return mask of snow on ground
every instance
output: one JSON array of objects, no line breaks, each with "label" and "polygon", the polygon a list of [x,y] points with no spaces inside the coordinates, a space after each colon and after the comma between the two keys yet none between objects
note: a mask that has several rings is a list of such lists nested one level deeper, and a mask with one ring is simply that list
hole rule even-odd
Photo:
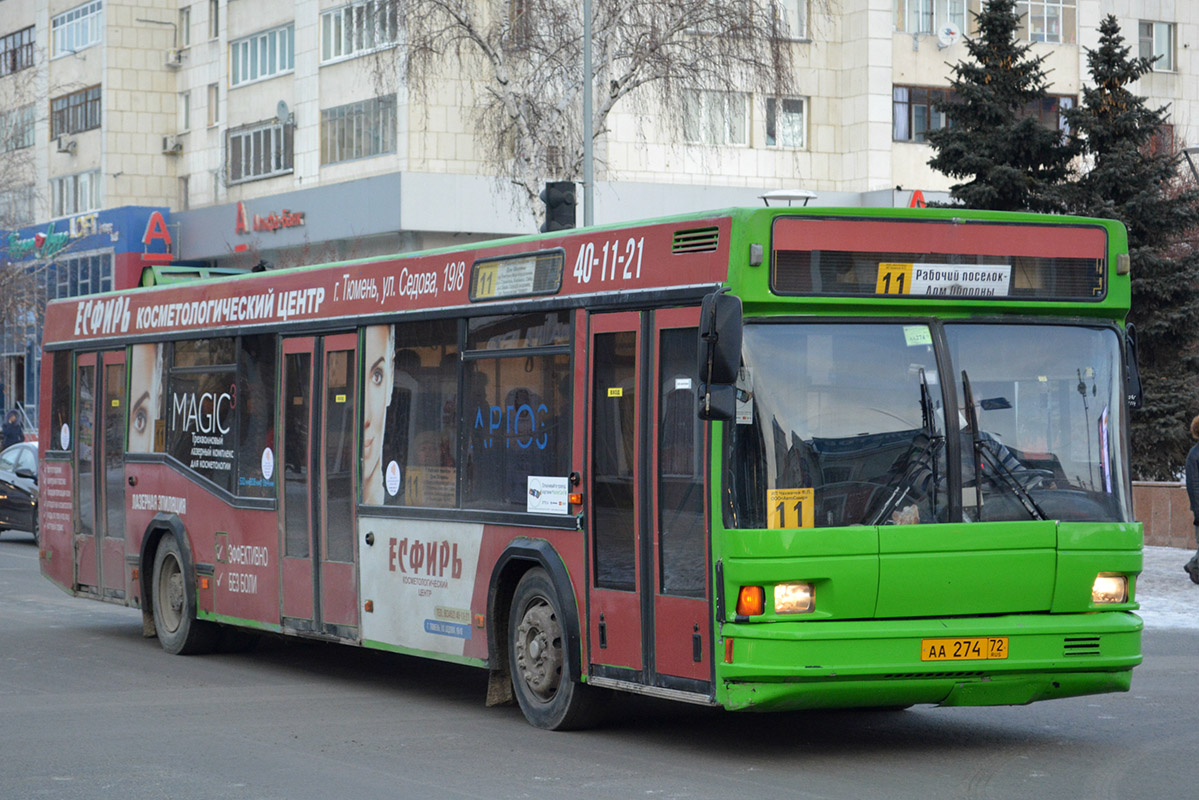
[{"label": "snow on ground", "polygon": [[1182,567],[1196,551],[1167,547],[1145,546],[1143,571],[1136,582],[1136,596],[1141,608],[1136,612],[1144,620],[1146,628],[1199,628],[1199,585],[1193,583]]}]

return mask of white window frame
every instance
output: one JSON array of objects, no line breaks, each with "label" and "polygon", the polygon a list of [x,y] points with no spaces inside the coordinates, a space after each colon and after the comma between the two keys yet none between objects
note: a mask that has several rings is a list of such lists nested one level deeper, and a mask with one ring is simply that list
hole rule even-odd
[{"label": "white window frame", "polygon": [[50,179],[50,187],[51,219],[99,210],[102,208],[100,185],[100,170],[91,170]]},{"label": "white window frame", "polygon": [[185,48],[190,46],[191,42],[191,6],[186,6],[179,10],[178,28],[179,44],[179,48]]},{"label": "white window frame", "polygon": [[268,79],[294,71],[294,24],[288,24],[230,42],[230,86],[236,87]]},{"label": "white window frame", "polygon": [[103,36],[103,15],[102,0],[92,0],[55,16],[51,20],[51,34],[52,58],[58,58],[75,53],[99,43]]},{"label": "white window frame", "polygon": [[188,131],[191,127],[191,92],[188,90],[179,93],[180,132]]},{"label": "white window frame", "polygon": [[1018,0],[1016,10],[1022,17],[1022,29],[1027,31],[1027,41],[1051,44],[1076,43],[1077,39],[1077,0]]},{"label": "white window frame", "polygon": [[209,7],[208,36],[210,40],[219,38],[220,26],[220,19],[219,0],[209,0],[208,9]]},{"label": "white window frame", "polygon": [[320,64],[333,63],[395,46],[399,39],[396,5],[385,0],[364,0],[326,11],[321,14],[320,37]]},{"label": "white window frame", "polygon": [[686,143],[719,146],[749,146],[749,121],[750,97],[749,93],[712,90],[690,90],[683,94],[683,138]]},{"label": "white window frame", "polygon": [[395,95],[388,95],[322,110],[321,115],[321,166],[329,165],[397,152],[397,108]]},{"label": "white window frame", "polygon": [[[766,97],[766,121],[764,135],[766,147],[782,149],[806,149],[809,102],[805,97],[772,97]],[[799,103],[798,115],[794,110],[787,110],[785,105]],[[799,117],[797,125],[794,117]]]},{"label": "white window frame", "polygon": [[[279,176],[294,172],[294,138],[291,126],[272,119],[231,130],[227,133],[226,156],[226,186]],[[262,171],[256,171],[264,158],[269,163],[268,168]],[[236,156],[241,161],[236,170],[234,162]]]},{"label": "white window frame", "polygon": [[776,0],[775,8],[779,18],[780,38],[802,41],[807,41],[809,37],[808,25],[810,13],[810,0]]},{"label": "white window frame", "polygon": [[213,127],[219,124],[220,120],[219,105],[220,98],[219,83],[210,83],[208,87],[207,123],[209,127]]},{"label": "white window frame", "polygon": [[896,31],[915,34],[938,35],[947,24],[955,25],[959,33],[965,33],[968,16],[966,0],[894,0],[894,25]]},{"label": "white window frame", "polygon": [[0,227],[9,227],[16,228],[35,223],[35,211],[36,193],[34,184],[29,184],[0,191]]},{"label": "white window frame", "polygon": [[5,110],[0,108],[0,152],[8,152],[33,146],[35,142],[35,103],[30,103],[23,106]]},{"label": "white window frame", "polygon": [[[1138,26],[1139,56],[1145,58],[1152,58],[1159,55],[1163,56],[1153,63],[1152,69],[1156,72],[1176,72],[1175,55],[1176,27],[1174,23],[1146,20],[1139,20]],[[1149,35],[1143,30],[1149,25]]]}]

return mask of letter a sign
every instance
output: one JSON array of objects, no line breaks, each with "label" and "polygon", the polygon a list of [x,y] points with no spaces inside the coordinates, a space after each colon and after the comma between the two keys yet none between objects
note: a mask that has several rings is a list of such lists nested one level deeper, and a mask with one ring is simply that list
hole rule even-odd
[{"label": "letter a sign", "polygon": [[[161,211],[153,211],[148,219],[142,242],[145,249],[141,257],[144,262],[164,263],[172,260],[172,238]],[[151,246],[156,241],[161,242],[161,249]]]},{"label": "letter a sign", "polygon": [[909,204],[909,208],[926,208],[927,206],[922,190],[916,189],[918,190],[913,191],[911,199]]}]

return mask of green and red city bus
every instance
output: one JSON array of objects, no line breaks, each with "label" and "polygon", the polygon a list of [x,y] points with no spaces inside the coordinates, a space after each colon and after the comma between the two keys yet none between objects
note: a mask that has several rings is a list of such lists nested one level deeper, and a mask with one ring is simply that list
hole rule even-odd
[{"label": "green and red city bus", "polygon": [[1139,394],[1131,334],[1123,326],[1131,295],[1125,230],[1112,221],[944,209],[738,209],[55,301],[46,308],[40,420],[41,570],[67,593],[142,609],[144,630],[171,653],[206,652],[252,629],[470,664],[489,670],[488,703],[517,701],[532,725],[554,729],[586,725],[605,691],[620,690],[740,710],[1012,704],[1128,689],[1141,652],[1135,592],[1143,535],[1130,510],[1127,409]]}]

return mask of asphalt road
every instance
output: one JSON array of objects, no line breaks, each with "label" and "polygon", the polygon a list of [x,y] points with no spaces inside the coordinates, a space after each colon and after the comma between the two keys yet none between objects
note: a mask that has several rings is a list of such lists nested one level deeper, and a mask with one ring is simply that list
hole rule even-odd
[{"label": "asphalt road", "polygon": [[251,653],[180,657],[163,654],[155,640],[141,639],[140,612],[69,597],[40,577],[33,540],[10,532],[0,538],[0,798],[242,799],[501,798],[867,798],[1185,798],[1199,793],[1199,630],[1147,630],[1144,640],[1146,663],[1138,668],[1129,694],[1061,700],[1024,707],[771,715],[739,714],[631,699],[618,703],[615,719],[596,731],[554,734],[532,729],[515,708],[484,708],[485,677],[480,670],[347,648],[267,638]]}]

